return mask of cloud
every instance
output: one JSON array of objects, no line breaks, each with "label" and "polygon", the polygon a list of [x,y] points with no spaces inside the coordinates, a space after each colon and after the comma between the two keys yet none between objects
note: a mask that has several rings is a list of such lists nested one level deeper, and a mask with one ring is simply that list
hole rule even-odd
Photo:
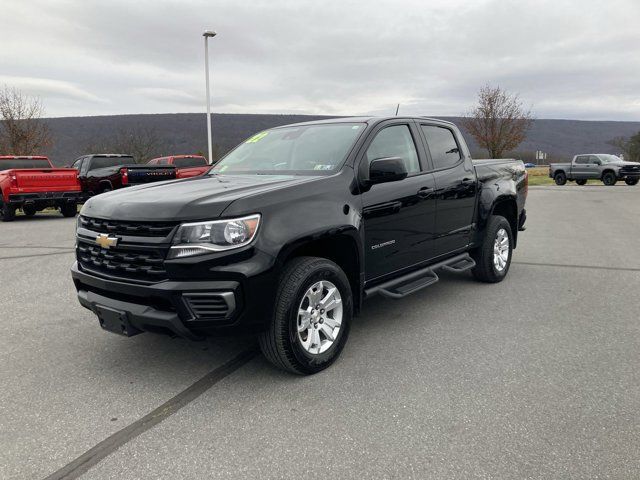
[{"label": "cloud", "polygon": [[[278,0],[242,2],[235,0],[156,0],[95,2],[78,0],[62,2],[4,0],[3,11],[12,21],[4,24],[0,55],[3,74],[29,79],[45,77],[61,83],[51,90],[39,89],[46,108],[54,115],[204,111],[203,29],[214,28],[219,35],[210,41],[213,107],[216,112],[308,113],[345,115],[391,112],[399,101],[406,114],[457,115],[469,110],[479,88],[488,82],[518,93],[540,118],[619,119],[640,119],[640,57],[635,46],[640,45],[640,31],[630,19],[640,17],[640,3],[636,0],[521,0],[515,3],[498,0],[464,1],[368,0]],[[61,101],[63,93],[73,99],[72,103]],[[34,88],[30,82],[23,81],[24,88]],[[39,35],[25,34],[35,28]]]},{"label": "cloud", "polygon": [[168,88],[145,87],[133,89],[133,94],[141,95],[152,100],[182,104],[202,105],[203,100],[198,98],[194,95],[183,90]]},{"label": "cloud", "polygon": [[23,77],[0,75],[0,85],[18,88],[28,94],[45,98],[49,98],[53,97],[76,101],[82,103],[88,102],[93,103],[107,103],[107,100],[99,97],[85,90],[70,82],[46,78],[28,77]]}]

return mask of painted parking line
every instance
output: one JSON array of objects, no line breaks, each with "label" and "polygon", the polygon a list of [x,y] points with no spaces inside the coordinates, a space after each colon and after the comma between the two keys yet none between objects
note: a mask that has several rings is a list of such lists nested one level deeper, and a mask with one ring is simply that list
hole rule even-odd
[{"label": "painted parking line", "polygon": [[243,366],[256,356],[257,349],[250,349],[242,352],[221,366],[213,370],[178,394],[148,414],[102,441],[57,471],[48,476],[45,480],[68,480],[78,478],[109,455],[130,441],[166,419],[196,399],[216,384]]}]

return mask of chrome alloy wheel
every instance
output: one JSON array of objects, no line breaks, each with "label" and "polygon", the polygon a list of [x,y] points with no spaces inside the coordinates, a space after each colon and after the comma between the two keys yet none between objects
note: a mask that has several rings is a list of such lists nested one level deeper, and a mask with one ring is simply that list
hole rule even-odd
[{"label": "chrome alloy wheel", "polygon": [[338,335],[341,327],[343,316],[342,298],[338,289],[333,283],[325,280],[313,284],[306,292],[299,306],[297,320],[298,338],[302,346],[308,353],[315,354],[323,353],[331,347]]},{"label": "chrome alloy wheel", "polygon": [[500,228],[496,234],[494,243],[493,256],[493,260],[494,266],[497,272],[502,272],[506,268],[509,257],[509,238],[507,233],[504,228]]}]

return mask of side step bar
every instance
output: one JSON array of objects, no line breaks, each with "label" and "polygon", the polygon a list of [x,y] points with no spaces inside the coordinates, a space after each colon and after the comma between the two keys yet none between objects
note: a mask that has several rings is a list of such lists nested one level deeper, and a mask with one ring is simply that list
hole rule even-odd
[{"label": "side step bar", "polygon": [[367,298],[376,294],[380,294],[387,297],[397,299],[402,298],[410,294],[436,283],[440,279],[435,271],[441,269],[450,272],[460,273],[472,269],[476,264],[474,260],[466,253],[464,253],[421,269],[409,273],[403,276],[380,284],[365,290],[365,295]]}]

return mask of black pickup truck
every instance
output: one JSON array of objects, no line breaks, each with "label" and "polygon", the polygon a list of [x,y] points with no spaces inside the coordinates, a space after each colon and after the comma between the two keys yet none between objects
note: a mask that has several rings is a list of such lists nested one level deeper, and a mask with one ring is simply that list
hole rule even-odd
[{"label": "black pickup truck", "polygon": [[258,333],[261,350],[270,361],[283,369],[302,374],[316,373],[334,362],[347,340],[352,316],[360,311],[363,300],[376,294],[398,299],[437,282],[439,270],[458,272],[471,271],[480,282],[500,282],[507,274],[520,229],[524,229],[528,179],[521,160],[473,160],[456,125],[430,118],[386,118],[346,118],[290,125],[260,132],[236,147],[203,176],[120,190],[92,198],[83,206],[77,228],[77,260],[71,271],[81,305],[95,312],[103,329],[130,336],[146,330],[194,339],[240,332]]},{"label": "black pickup truck", "polygon": [[118,189],[124,187],[152,183],[177,178],[176,169],[173,165],[158,165],[136,164],[132,156],[124,154],[89,154],[76,158],[70,167],[77,170],[84,200],[85,199],[101,193]]}]

